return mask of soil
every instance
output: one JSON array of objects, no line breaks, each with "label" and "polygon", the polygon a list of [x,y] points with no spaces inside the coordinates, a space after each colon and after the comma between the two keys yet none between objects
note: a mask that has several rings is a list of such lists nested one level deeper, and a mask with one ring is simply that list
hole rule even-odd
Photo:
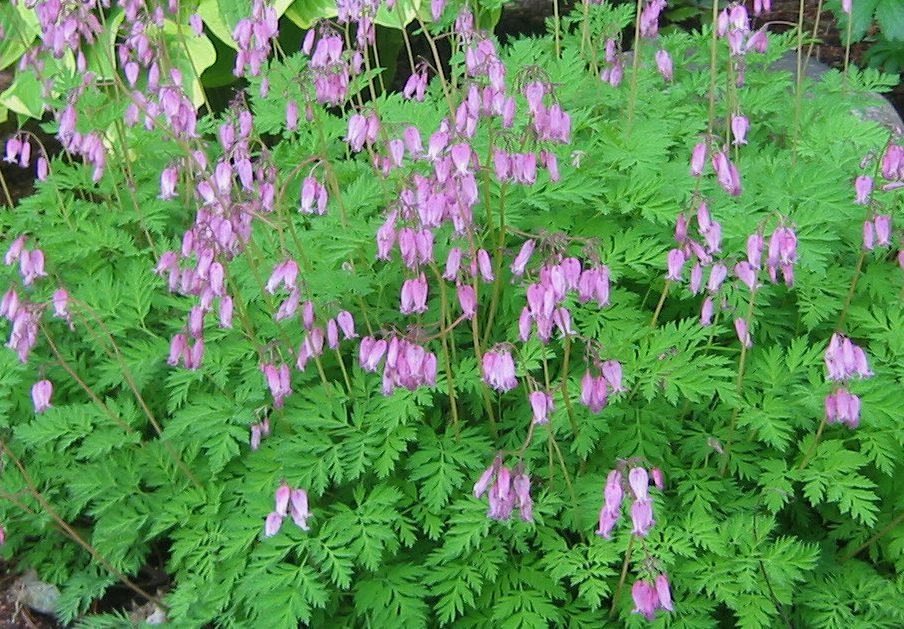
[{"label": "soil", "polygon": [[58,624],[53,618],[33,611],[18,603],[17,596],[18,589],[16,581],[19,575],[12,571],[12,566],[5,562],[0,562],[0,629],[61,629],[62,625]]}]

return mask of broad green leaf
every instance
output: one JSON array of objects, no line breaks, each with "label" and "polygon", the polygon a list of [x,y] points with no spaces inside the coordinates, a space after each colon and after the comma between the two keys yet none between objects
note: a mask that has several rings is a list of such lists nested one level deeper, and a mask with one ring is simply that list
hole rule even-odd
[{"label": "broad green leaf", "polygon": [[168,45],[169,52],[174,63],[181,69],[185,81],[191,80],[190,95],[193,103],[196,107],[201,105],[205,99],[204,90],[200,81],[200,75],[216,61],[216,51],[209,38],[205,35],[198,36],[188,27],[179,25],[174,22],[167,20],[164,25],[164,31]]},{"label": "broad green leaf", "polygon": [[286,17],[301,28],[304,29],[310,28],[316,21],[320,19],[333,17],[337,15],[336,3],[330,0],[295,0],[287,9],[285,13]]},{"label": "broad green leaf", "polygon": [[875,16],[881,30],[884,35],[888,40],[901,42],[904,41],[904,4],[899,0],[880,0],[875,12]]},{"label": "broad green leaf", "polygon": [[[250,16],[252,11],[252,0],[202,0],[198,7],[198,13],[202,18],[205,25],[219,39],[230,47],[237,50],[237,45],[232,36],[232,32],[240,20]],[[286,11],[292,0],[276,0],[273,4],[278,16],[282,16]]]},{"label": "broad green leaf", "polygon": [[5,35],[0,40],[0,69],[4,69],[16,62],[29,47],[39,32],[39,24],[34,10],[26,7],[24,2],[13,4],[7,2],[0,6],[0,27]]}]

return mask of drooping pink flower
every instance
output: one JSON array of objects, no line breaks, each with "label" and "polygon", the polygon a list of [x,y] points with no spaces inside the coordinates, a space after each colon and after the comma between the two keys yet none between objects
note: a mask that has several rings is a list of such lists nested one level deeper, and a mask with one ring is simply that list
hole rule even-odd
[{"label": "drooping pink flower", "polygon": [[633,467],[629,473],[629,484],[637,500],[646,500],[648,497],[649,477],[647,471],[641,467]]},{"label": "drooping pink flower", "polygon": [[306,521],[312,516],[309,510],[308,493],[303,489],[295,489],[291,491],[290,500],[290,513],[293,520],[298,527],[305,531],[309,531],[310,527]]},{"label": "drooping pink flower", "polygon": [[277,534],[281,527],[283,520],[283,516],[276,512],[271,512],[267,517],[265,521],[264,537],[271,537]]},{"label": "drooping pink flower", "polygon": [[669,581],[667,575],[663,573],[658,575],[655,580],[655,588],[659,603],[659,607],[667,611],[674,611],[673,606]]},{"label": "drooping pink flower", "polygon": [[728,270],[724,264],[717,263],[710,269],[710,276],[707,285],[707,289],[712,293],[716,293],[719,289],[727,276]]},{"label": "drooping pink flower", "polygon": [[633,502],[631,507],[632,529],[632,534],[639,537],[645,537],[649,532],[655,523],[653,517],[652,502],[648,497],[647,499],[638,499]]},{"label": "drooping pink flower", "polygon": [[656,53],[655,57],[658,70],[665,81],[670,82],[673,80],[673,65],[671,57],[667,51],[663,49],[659,49]]},{"label": "drooping pink flower", "polygon": [[466,284],[459,284],[456,289],[459,302],[464,317],[469,320],[473,318],[476,313],[477,307],[477,297],[473,286]]},{"label": "drooping pink flower", "polygon": [[712,324],[712,320],[714,309],[714,302],[711,297],[707,297],[704,301],[701,308],[700,322],[701,326],[708,326]]},{"label": "drooping pink flower", "polygon": [[509,391],[517,386],[517,381],[514,362],[510,353],[507,349],[500,349],[486,352],[483,356],[483,380],[492,388],[503,393]]},{"label": "drooping pink flower", "polygon": [[53,383],[45,379],[39,381],[34,384],[31,390],[31,394],[34,405],[35,413],[42,413],[52,406],[50,402],[53,390]]},{"label": "drooping pink flower", "polygon": [[553,411],[554,407],[552,396],[548,393],[544,391],[535,391],[530,393],[529,400],[532,408],[534,424],[547,424],[549,421],[549,414]]},{"label": "drooping pink flower", "polygon": [[627,389],[623,389],[622,380],[622,368],[621,363],[615,360],[608,360],[603,363],[601,368],[603,375],[608,383],[612,388],[614,392],[623,392]]},{"label": "drooping pink flower", "polygon": [[873,187],[873,177],[862,175],[856,178],[855,183],[855,204],[862,205],[869,205],[870,197]]},{"label": "drooping pink flower", "polygon": [[352,339],[358,336],[355,330],[355,324],[353,316],[349,311],[340,311],[336,317],[336,321],[346,340]]},{"label": "drooping pink flower", "polygon": [[401,291],[401,300],[400,311],[402,314],[423,313],[427,311],[427,307],[428,285],[424,273],[421,273],[417,278],[409,279],[403,283]]},{"label": "drooping pink flower", "polygon": [[707,150],[706,144],[702,143],[698,143],[693,148],[691,160],[691,175],[695,177],[701,177],[705,163]]},{"label": "drooping pink flower", "polygon": [[752,347],[752,342],[748,327],[747,321],[743,318],[740,317],[735,319],[734,323],[737,335],[741,343],[746,347]]},{"label": "drooping pink flower", "polygon": [[669,251],[667,257],[667,279],[673,281],[681,281],[682,277],[682,270],[686,260],[684,252],[680,249],[675,248]]},{"label": "drooping pink flower", "polygon": [[514,493],[514,497],[518,507],[521,519],[526,522],[533,522],[533,514],[532,516],[533,502],[530,493],[531,484],[529,475],[519,466],[516,467],[516,472],[512,480],[512,489]]},{"label": "drooping pink flower", "polygon": [[524,274],[527,265],[534,250],[536,244],[534,240],[528,239],[523,244],[519,252],[511,266],[511,271],[513,275],[520,276]]},{"label": "drooping pink flower", "polygon": [[749,121],[747,117],[742,115],[733,115],[731,122],[732,135],[734,136],[733,145],[743,145],[748,143],[746,138],[749,127]]},{"label": "drooping pink flower", "polygon": [[877,243],[880,246],[890,246],[891,242],[891,223],[892,219],[890,215],[885,215],[879,214],[874,219],[875,231]]},{"label": "drooping pink flower", "polygon": [[636,580],[632,587],[632,597],[635,607],[632,613],[640,613],[648,620],[653,620],[659,603],[659,597],[653,584],[645,580]]}]

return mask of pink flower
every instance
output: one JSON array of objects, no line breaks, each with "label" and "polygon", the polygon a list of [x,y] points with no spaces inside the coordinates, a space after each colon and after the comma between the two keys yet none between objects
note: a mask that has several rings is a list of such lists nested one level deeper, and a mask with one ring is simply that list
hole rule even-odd
[{"label": "pink flower", "polygon": [[651,468],[651,474],[654,484],[660,491],[664,489],[664,484],[663,473],[660,468]]},{"label": "pink flower", "polygon": [[482,362],[483,364],[483,379],[491,388],[504,393],[516,387],[517,381],[514,362],[509,351],[505,349],[500,349],[493,351],[489,351],[484,354]]},{"label": "pink flower", "polygon": [[669,82],[673,81],[673,65],[672,60],[667,50],[661,49],[657,51],[655,56],[657,67],[660,73],[665,80]]},{"label": "pink flower", "polygon": [[347,311],[340,311],[336,317],[336,321],[346,340],[357,337],[353,315]]},{"label": "pink flower", "polygon": [[622,474],[617,470],[611,470],[608,475],[604,490],[604,507],[618,516],[620,512],[624,494],[622,486]]},{"label": "pink flower", "polygon": [[529,394],[529,399],[533,413],[533,424],[547,424],[549,421],[549,414],[553,411],[554,407],[553,401],[551,395],[544,391],[535,391]]},{"label": "pink flower", "polygon": [[714,303],[712,297],[707,297],[704,301],[701,308],[700,322],[701,326],[707,326],[711,325],[712,321],[714,307]]},{"label": "pink flower", "polygon": [[264,537],[272,537],[278,533],[283,521],[283,516],[276,512],[272,512],[266,517],[265,524]]},{"label": "pink flower", "polygon": [[604,362],[602,366],[603,375],[608,383],[612,388],[614,392],[624,392],[625,390],[622,385],[622,366],[618,361],[612,360]]},{"label": "pink flower", "polygon": [[308,497],[307,492],[302,489],[295,489],[291,491],[290,500],[290,513],[293,520],[298,527],[305,531],[310,530],[307,520],[312,516],[309,510]]},{"label": "pink flower", "polygon": [[524,274],[526,266],[530,259],[535,247],[535,241],[530,239],[524,242],[520,250],[511,267],[511,271],[513,275],[520,276]]},{"label": "pink flower", "polygon": [[736,265],[734,270],[735,274],[751,291],[754,290],[756,283],[756,272],[749,262],[743,261]]},{"label": "pink flower", "polygon": [[733,145],[740,145],[747,144],[746,136],[749,128],[749,122],[748,118],[742,115],[736,115],[732,117],[731,124],[732,133],[734,137]]},{"label": "pink flower", "polygon": [[659,603],[659,607],[668,611],[674,611],[673,606],[669,581],[667,575],[661,574],[657,576],[655,583],[655,588]]},{"label": "pink flower", "polygon": [[890,246],[891,242],[891,215],[877,215],[874,220],[876,238],[878,246]]},{"label": "pink flower", "polygon": [[287,483],[283,482],[275,493],[275,513],[279,514],[281,517],[285,517],[287,514],[288,505],[291,493],[291,490]]},{"label": "pink flower", "polygon": [[856,178],[855,185],[855,204],[864,205],[868,205],[873,186],[873,179],[869,176],[861,175]]},{"label": "pink flower", "polygon": [[637,580],[632,587],[632,596],[635,606],[634,613],[640,613],[648,620],[653,620],[659,604],[659,597],[653,584],[645,580]]},{"label": "pink flower", "polygon": [[477,252],[477,262],[480,273],[483,280],[488,283],[494,281],[494,276],[491,259],[487,251],[483,249],[479,249]]},{"label": "pink flower", "polygon": [[31,394],[36,413],[42,413],[52,406],[50,402],[53,390],[53,384],[47,379],[36,382],[32,387]]},{"label": "pink flower", "polygon": [[632,527],[632,534],[644,538],[655,523],[653,518],[652,503],[648,498],[643,500],[639,499],[634,501],[631,507]]},{"label": "pink flower", "polygon": [[863,224],[863,248],[868,251],[872,251],[875,247],[874,223],[867,219]]},{"label": "pink flower", "polygon": [[635,467],[630,470],[629,475],[629,483],[634,494],[637,500],[646,500],[648,497],[649,477],[647,471],[641,467]]},{"label": "pink flower", "polygon": [[667,279],[673,281],[681,281],[682,270],[686,260],[684,252],[680,249],[675,248],[669,251],[667,258]]},{"label": "pink flower", "polygon": [[743,318],[736,318],[734,322],[737,335],[741,343],[746,347],[752,347],[752,343],[748,328],[747,321]]},{"label": "pink flower", "polygon": [[402,314],[423,313],[427,311],[427,304],[428,286],[425,276],[422,272],[417,278],[407,280],[403,283],[401,291],[401,302],[400,311]]},{"label": "pink flower", "polygon": [[466,284],[459,284],[457,287],[457,294],[460,306],[464,317],[469,320],[473,318],[476,313],[477,307],[477,297],[473,286]]},{"label": "pink flower", "polygon": [[727,275],[728,271],[727,267],[721,263],[717,263],[711,268],[709,280],[707,286],[708,290],[713,293],[717,292]]},{"label": "pink flower", "polygon": [[493,478],[497,473],[501,466],[502,460],[500,456],[497,456],[494,460],[490,467],[485,470],[474,486],[473,491],[475,498],[480,498],[486,491]]},{"label": "pink flower", "polygon": [[696,262],[691,271],[689,288],[692,294],[696,295],[701,291],[703,274],[703,266]]},{"label": "pink flower", "polygon": [[530,494],[531,483],[529,475],[525,472],[518,469],[522,466],[516,466],[516,473],[512,480],[512,487],[522,521],[533,522],[533,518],[532,514],[533,504]]},{"label": "pink flower", "polygon": [[702,143],[699,143],[694,146],[691,159],[691,172],[692,176],[698,177],[702,175],[706,157],[706,144]]}]

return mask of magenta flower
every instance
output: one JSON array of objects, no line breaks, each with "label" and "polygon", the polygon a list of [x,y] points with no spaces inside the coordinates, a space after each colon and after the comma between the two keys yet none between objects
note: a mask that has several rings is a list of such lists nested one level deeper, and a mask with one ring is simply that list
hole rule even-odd
[{"label": "magenta flower", "polygon": [[505,349],[500,349],[486,352],[483,357],[483,379],[491,388],[504,393],[516,387],[517,381],[514,362],[509,351]]},{"label": "magenta flower", "polygon": [[42,413],[52,406],[50,402],[53,390],[53,384],[48,380],[44,379],[35,383],[31,390],[31,394],[34,405],[35,413]]},{"label": "magenta flower", "polygon": [[701,177],[705,163],[707,150],[706,144],[702,143],[698,143],[693,148],[691,160],[691,175],[695,177]]},{"label": "magenta flower", "polygon": [[632,612],[642,614],[647,620],[651,620],[655,619],[655,614],[659,604],[659,597],[653,584],[645,580],[637,580],[632,587],[632,598],[634,602],[635,608]]},{"label": "magenta flower", "polygon": [[288,505],[291,494],[291,490],[287,483],[283,482],[275,493],[275,511],[273,511],[281,516],[279,517],[285,517],[287,514]]},{"label": "magenta flower", "polygon": [[544,391],[535,391],[530,393],[529,398],[533,413],[533,424],[545,424],[549,423],[549,415],[554,409],[554,404],[551,395]]},{"label": "magenta flower", "polygon": [[701,264],[695,263],[691,270],[689,289],[693,295],[697,295],[702,290],[703,268]]},{"label": "magenta flower", "polygon": [[755,270],[748,261],[742,261],[735,266],[734,270],[735,274],[751,291],[755,289],[757,275]]},{"label": "magenta flower", "polygon": [[295,489],[291,491],[290,500],[290,513],[293,520],[298,527],[305,531],[310,530],[307,520],[312,516],[309,510],[308,497],[307,492],[302,489]]},{"label": "magenta flower", "polygon": [[336,321],[346,340],[355,338],[358,336],[355,330],[355,324],[353,316],[349,311],[340,311],[336,317]]},{"label": "magenta flower", "polygon": [[728,270],[726,266],[720,263],[716,263],[711,269],[707,287],[708,290],[713,293],[717,292],[727,276]]},{"label": "magenta flower", "polygon": [[682,270],[686,260],[684,252],[680,249],[673,249],[668,252],[667,261],[667,279],[673,281],[681,281]]},{"label": "magenta flower", "polygon": [[849,380],[856,376],[860,378],[868,378],[875,374],[869,369],[867,357],[863,349],[853,343],[850,339],[845,336],[834,333],[831,338],[824,356],[824,360],[828,371],[828,380],[833,381],[844,381]]},{"label": "magenta flower", "polygon": [[666,574],[659,574],[655,581],[655,588],[657,596],[659,600],[659,607],[667,611],[674,611],[673,606],[669,581]]},{"label": "magenta flower", "polygon": [[858,427],[860,418],[861,402],[859,397],[850,393],[844,388],[840,388],[826,397],[825,402],[826,419],[828,423],[844,423],[853,429]]},{"label": "magenta flower", "polygon": [[530,494],[531,483],[529,475],[521,469],[520,465],[516,467],[516,473],[512,480],[512,488],[514,492],[514,497],[518,507],[521,519],[526,522],[533,522],[533,514],[532,516],[533,503]]},{"label": "magenta flower", "polygon": [[655,57],[657,68],[661,75],[667,82],[671,82],[673,79],[673,65],[672,60],[668,52],[663,49],[659,49],[656,54]]},{"label": "magenta flower", "polygon": [[603,362],[602,367],[602,373],[608,383],[612,388],[614,392],[624,392],[625,390],[622,385],[622,366],[618,361],[612,360]]},{"label": "magenta flower", "polygon": [[856,178],[855,183],[855,204],[862,205],[869,205],[870,197],[873,187],[873,177],[862,175]]},{"label": "magenta flower", "polygon": [[520,276],[524,274],[526,267],[535,248],[535,241],[529,239],[524,242],[517,256],[511,266],[511,271],[513,275]]},{"label": "magenta flower", "polygon": [[655,523],[653,518],[652,503],[648,498],[643,500],[639,499],[634,501],[631,507],[632,529],[632,534],[639,537],[645,537],[649,532]]},{"label": "magenta flower", "polygon": [[877,215],[874,219],[875,231],[877,243],[880,246],[890,246],[891,242],[891,223],[892,219],[890,215]]},{"label": "magenta flower", "polygon": [[476,313],[477,307],[477,297],[473,286],[466,284],[459,284],[457,287],[457,295],[463,316],[469,320],[473,318]]},{"label": "magenta flower", "polygon": [[736,318],[734,322],[737,335],[741,343],[746,347],[752,347],[752,342],[748,327],[747,321],[743,318]]},{"label": "magenta flower", "polygon": [[416,278],[407,280],[403,283],[401,291],[401,302],[400,311],[402,314],[423,313],[428,309],[427,304],[428,286],[425,275],[422,273]]},{"label": "magenta flower", "polygon": [[637,500],[647,500],[648,498],[649,477],[647,471],[641,467],[635,467],[630,470],[629,475],[629,484]]},{"label": "magenta flower", "polygon": [[271,537],[277,534],[282,526],[283,516],[276,512],[271,512],[267,517],[265,521],[264,537]]},{"label": "magenta flower", "polygon": [[732,133],[734,138],[733,143],[735,145],[743,145],[748,143],[746,137],[749,127],[749,122],[748,118],[742,115],[733,115],[731,122]]},{"label": "magenta flower", "polygon": [[874,224],[870,219],[863,222],[863,248],[868,251],[872,251],[875,247],[875,241]]}]

